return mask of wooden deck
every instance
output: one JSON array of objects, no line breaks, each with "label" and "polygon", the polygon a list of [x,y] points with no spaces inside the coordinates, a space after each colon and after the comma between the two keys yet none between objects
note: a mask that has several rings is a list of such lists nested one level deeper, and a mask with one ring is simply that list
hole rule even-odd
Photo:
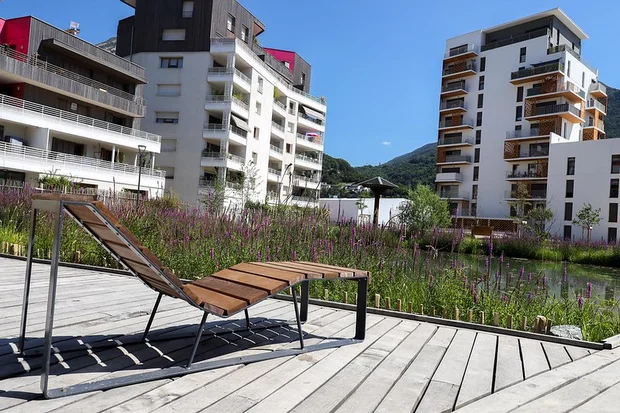
[{"label": "wooden deck", "polygon": [[[617,401],[620,397],[620,353],[616,350],[591,351],[583,348],[432,324],[372,314],[368,315],[367,336],[364,343],[246,365],[235,366],[110,390],[51,400],[42,400],[39,391],[39,357],[18,358],[14,352],[19,326],[25,262],[0,257],[0,411],[25,412],[175,411],[190,412],[421,412],[538,412],[542,411],[617,412]],[[54,335],[57,346],[78,341],[93,343],[114,338],[121,344],[143,330],[157,294],[132,277],[60,267]],[[61,352],[55,356],[50,386],[57,387],[153,370],[183,362],[190,351],[192,337],[159,341],[168,335],[194,331],[201,314],[180,300],[164,298],[152,326],[152,342],[85,351]],[[244,326],[243,320],[234,317],[224,320],[213,318],[206,328],[217,335],[204,337],[195,360],[225,358],[298,345],[295,329],[279,327],[248,333],[230,333],[229,329]],[[311,305],[308,321],[304,327],[308,344],[354,334],[355,314],[348,311]],[[43,335],[49,266],[34,264],[27,348],[39,347]],[[292,320],[294,316],[291,302],[269,299],[251,308],[250,314],[254,322],[266,327],[274,320]]]}]

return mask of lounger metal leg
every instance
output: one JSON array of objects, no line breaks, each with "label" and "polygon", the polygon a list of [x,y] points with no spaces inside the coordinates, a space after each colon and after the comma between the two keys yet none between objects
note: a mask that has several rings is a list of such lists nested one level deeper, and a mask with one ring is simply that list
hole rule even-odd
[{"label": "lounger metal leg", "polygon": [[47,397],[48,384],[50,367],[52,340],[53,321],[55,306],[56,293],[58,273],[58,269],[60,257],[60,251],[62,232],[64,204],[60,201],[57,215],[52,250],[50,276],[48,296],[44,346],[41,379],[41,389],[44,396]]},{"label": "lounger metal leg", "polygon": [[298,331],[299,334],[300,348],[304,350],[303,331],[301,325],[300,313],[297,300],[297,294],[295,288],[292,288],[291,291],[292,291],[292,295],[293,303],[295,311],[296,318]]},{"label": "lounger metal leg", "polygon": [[245,309],[244,312],[245,313],[246,325],[247,329],[250,330],[251,324],[249,316],[249,313],[247,309]]},{"label": "lounger metal leg", "polygon": [[362,278],[358,280],[358,295],[356,317],[356,329],[355,340],[364,340],[365,336],[366,328],[367,304],[368,288],[368,278]]},{"label": "lounger metal leg", "polygon": [[36,226],[37,210],[33,206],[31,216],[31,221],[28,246],[26,268],[24,289],[23,296],[22,312],[21,317],[20,333],[18,345],[18,351],[22,354],[24,353],[26,329],[31,279],[32,262],[33,258],[34,244],[35,230]]},{"label": "lounger metal leg", "polygon": [[301,284],[301,312],[300,317],[302,322],[306,322],[308,317],[309,297],[309,281],[302,281]]},{"label": "lounger metal leg", "polygon": [[145,329],[142,340],[145,341],[149,332],[155,315],[163,295],[162,293],[159,293],[154,306],[151,314]]},{"label": "lounger metal leg", "polygon": [[192,364],[200,342],[202,336],[204,325],[206,321],[208,314],[209,313],[205,312],[200,323],[195,342],[190,356],[186,367],[189,368]]}]

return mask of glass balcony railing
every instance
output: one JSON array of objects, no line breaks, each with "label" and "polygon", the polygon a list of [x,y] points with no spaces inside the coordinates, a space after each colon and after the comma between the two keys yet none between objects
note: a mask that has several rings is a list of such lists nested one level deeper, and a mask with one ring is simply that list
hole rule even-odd
[{"label": "glass balcony railing", "polygon": [[541,170],[537,171],[508,171],[505,176],[509,179],[517,179],[521,178],[525,179],[532,178],[546,178],[547,176],[547,171],[545,170]]},{"label": "glass balcony railing", "polygon": [[476,46],[472,44],[467,44],[469,45],[465,45],[455,48],[449,50],[449,51],[444,54],[444,58],[449,58],[473,52],[473,53],[477,53],[477,48]]},{"label": "glass balcony railing", "polygon": [[465,191],[453,190],[444,190],[440,191],[440,198],[453,199],[469,199],[469,193]]},{"label": "glass balcony railing", "polygon": [[568,91],[576,94],[585,100],[585,91],[582,90],[574,84],[570,82],[562,82],[558,84],[551,90],[544,89],[541,87],[534,87],[527,90],[526,96],[529,97],[545,94]]},{"label": "glass balcony railing", "polygon": [[468,62],[468,63],[464,65],[460,64],[455,65],[447,68],[443,70],[442,75],[446,76],[467,71],[476,71],[476,67],[475,63],[471,62]]},{"label": "glass balcony railing", "polygon": [[458,109],[462,109],[466,110],[468,108],[467,107],[464,100],[459,100],[457,101],[445,101],[441,102],[440,106],[440,110]]},{"label": "glass balcony railing", "polygon": [[606,112],[606,108],[604,104],[595,99],[589,99],[587,102],[586,108],[589,109],[596,109],[602,112]]},{"label": "glass balcony railing", "polygon": [[464,81],[460,81],[462,82],[457,82],[442,86],[441,91],[443,93],[459,90],[462,90],[467,91],[466,86],[466,82]]},{"label": "glass balcony railing", "polygon": [[[443,163],[451,163],[460,162],[471,163],[471,156],[459,155],[447,155],[444,160]],[[442,163],[442,162],[438,162],[438,163]]]},{"label": "glass balcony railing", "polygon": [[438,140],[438,145],[456,145],[460,144],[467,145],[473,145],[473,139],[469,137],[443,137]]},{"label": "glass balcony railing", "polygon": [[543,74],[558,71],[564,71],[564,64],[560,62],[552,62],[554,63],[547,64],[540,66],[532,67],[519,70],[511,73],[511,80],[515,80]]},{"label": "glass balcony railing", "polygon": [[505,192],[505,199],[517,199],[521,198],[528,199],[546,199],[547,195],[547,189],[535,190],[533,189],[523,194],[519,194],[517,191],[509,190]]},{"label": "glass balcony railing", "polygon": [[506,134],[506,139],[517,139],[527,137],[534,137],[541,136],[541,132],[539,128],[529,128],[531,129],[521,130],[517,130],[507,131]]},{"label": "glass balcony railing", "polygon": [[606,85],[600,82],[595,82],[590,86],[589,91],[590,93],[594,93],[599,92],[603,94],[607,95],[607,90]]},{"label": "glass balcony railing", "polygon": [[449,119],[451,120],[447,120],[441,121],[439,123],[439,128],[447,128],[465,126],[473,127],[473,123],[471,120],[463,119]]},{"label": "glass balcony railing", "polygon": [[573,114],[578,117],[582,117],[581,116],[580,110],[571,104],[567,103],[562,104],[539,106],[537,105],[532,112],[534,112],[527,115],[527,117],[549,115],[558,113],[569,112]]},{"label": "glass balcony railing", "polygon": [[535,38],[545,36],[550,34],[549,28],[543,28],[532,32],[521,35],[511,37],[482,45],[481,51],[485,51],[521,42]]}]

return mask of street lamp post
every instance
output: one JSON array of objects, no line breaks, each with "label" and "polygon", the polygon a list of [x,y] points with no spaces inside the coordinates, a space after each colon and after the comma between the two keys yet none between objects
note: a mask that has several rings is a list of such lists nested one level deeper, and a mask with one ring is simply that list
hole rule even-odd
[{"label": "street lamp post", "polygon": [[278,188],[277,201],[276,205],[280,206],[281,194],[281,189],[283,180],[287,172],[293,165],[293,163],[289,163],[286,167],[278,183]]},{"label": "street lamp post", "polygon": [[136,212],[139,208],[140,196],[141,174],[142,166],[142,162],[146,147],[145,145],[139,145],[138,148],[139,153],[138,164],[139,169],[138,180],[137,188],[136,207]]}]

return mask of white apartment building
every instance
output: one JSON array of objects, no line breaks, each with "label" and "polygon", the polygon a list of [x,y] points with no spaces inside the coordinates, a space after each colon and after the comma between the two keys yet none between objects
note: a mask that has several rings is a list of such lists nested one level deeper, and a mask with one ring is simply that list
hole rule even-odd
[{"label": "white apartment building", "polygon": [[[438,143],[436,186],[440,196],[449,201],[453,215],[492,218],[508,218],[515,215],[514,206],[518,189],[525,188],[530,206],[548,205],[554,212],[555,218],[552,230],[557,235],[572,238],[580,236],[580,229],[571,223],[576,213],[586,201],[600,208],[605,216],[610,208],[607,197],[612,173],[612,150],[617,147],[612,140],[606,140],[604,123],[607,107],[606,87],[598,80],[598,71],[582,58],[582,41],[589,37],[561,10],[557,8],[508,23],[456,37],[447,41],[443,64]],[[615,233],[602,224],[594,233],[594,237],[615,240]],[[578,160],[580,168],[573,166]]]},{"label": "white apartment building", "polygon": [[[160,152],[161,136],[139,130],[140,120],[146,109],[141,93],[142,84],[146,83],[145,70],[137,65],[97,47],[33,17],[0,19],[0,186],[17,186],[28,183],[36,187],[42,177],[53,175],[70,178],[77,186],[92,190],[137,191],[139,173],[141,172],[141,193],[156,197],[164,193],[165,172],[154,168],[155,154]],[[140,159],[143,167],[137,166]]]},{"label": "white apartment building", "polygon": [[[166,188],[187,202],[195,203],[213,194],[217,186],[224,191],[226,204],[239,204],[248,201],[317,206],[321,177],[326,106],[325,99],[309,95],[310,66],[294,52],[261,48],[256,37],[264,30],[264,26],[235,0],[187,1],[161,7],[158,1],[133,4],[136,15],[119,22],[117,53],[130,56],[132,61],[146,68],[150,82],[144,88],[144,96],[149,100],[149,109],[143,126],[150,131],[162,136],[162,154],[157,159],[157,166],[167,172]],[[205,21],[210,22],[210,31],[197,33]],[[142,34],[136,38],[126,35],[133,32]]]}]

